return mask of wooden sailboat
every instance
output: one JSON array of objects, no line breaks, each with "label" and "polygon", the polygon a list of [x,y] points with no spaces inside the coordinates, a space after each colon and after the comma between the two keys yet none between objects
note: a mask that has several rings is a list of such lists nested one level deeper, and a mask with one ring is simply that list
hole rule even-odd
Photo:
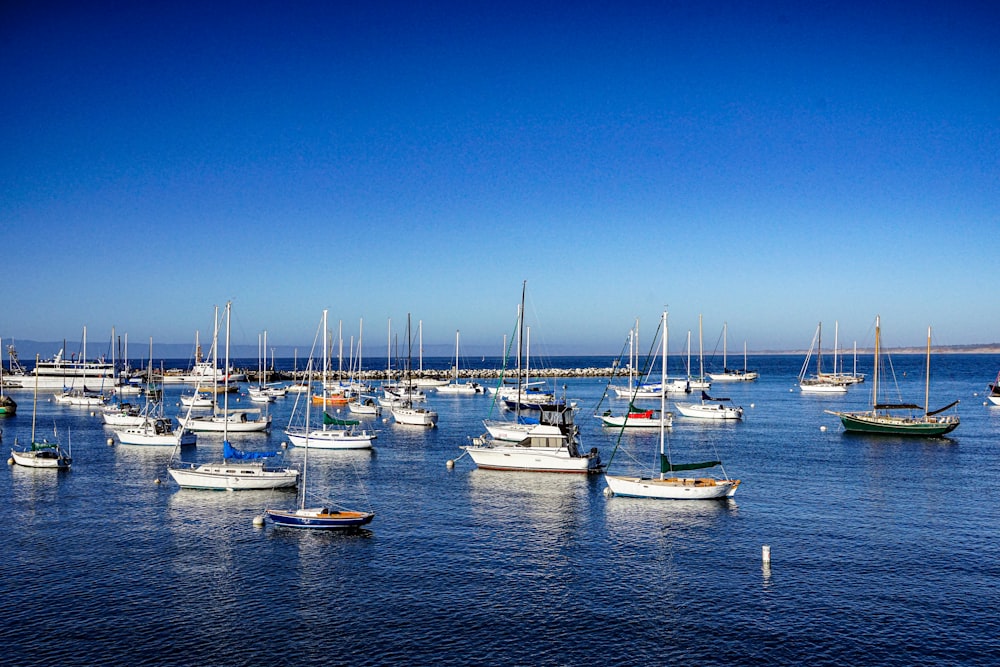
[{"label": "wooden sailboat", "polygon": [[[30,446],[19,450],[17,439],[15,439],[15,447],[11,449],[11,457],[15,464],[27,467],[37,468],[64,469],[70,468],[72,462],[71,451],[63,450],[57,442],[49,442],[46,438],[39,442],[36,438],[36,420],[37,408],[38,376],[36,372],[33,404],[31,441]],[[40,356],[36,354],[36,369],[40,360]]]},{"label": "wooden sailboat", "polygon": [[[695,478],[674,476],[676,472],[704,469],[722,465],[721,461],[716,460],[690,464],[676,464],[671,462],[665,443],[666,426],[661,420],[659,435],[659,450],[660,472],[658,477],[640,477],[605,474],[605,479],[608,485],[606,493],[609,497],[613,495],[662,499],[715,499],[733,497],[741,480],[732,480],[726,475],[721,479],[710,477]],[[666,311],[663,315],[664,331],[664,357],[666,352]],[[662,394],[660,410],[665,412],[666,398]],[[666,378],[665,363],[662,376]]]},{"label": "wooden sailboat", "polygon": [[904,436],[919,436],[932,437],[944,435],[954,430],[960,423],[959,415],[944,415],[940,414],[959,404],[957,400],[947,406],[933,411],[929,411],[929,393],[931,330],[928,326],[926,360],[925,401],[923,406],[900,403],[893,404],[880,402],[880,386],[882,382],[880,376],[884,370],[880,362],[881,348],[880,317],[876,316],[873,380],[873,386],[870,410],[853,412],[828,410],[825,412],[839,417],[846,432]]},{"label": "wooden sailboat", "polygon": [[[307,432],[305,436],[304,457],[301,488],[299,492],[299,504],[295,510],[265,509],[265,515],[275,526],[316,530],[352,530],[368,524],[374,519],[374,513],[343,509],[334,509],[327,505],[315,507],[306,507],[308,492],[308,484],[309,450],[315,446],[310,440],[315,432]],[[309,360],[307,373],[308,381],[307,386],[312,387],[312,359]],[[311,401],[305,400],[306,424],[309,420]],[[324,321],[324,339],[326,338]]]}]

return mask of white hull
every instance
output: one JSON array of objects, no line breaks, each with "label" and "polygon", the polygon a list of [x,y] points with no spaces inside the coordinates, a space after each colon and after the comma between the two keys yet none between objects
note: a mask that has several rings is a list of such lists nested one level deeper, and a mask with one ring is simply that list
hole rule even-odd
[{"label": "white hull", "polygon": [[743,412],[742,408],[736,407],[729,407],[717,404],[687,404],[675,403],[675,406],[683,416],[691,418],[718,420],[742,420]]},{"label": "white hull", "polygon": [[759,373],[755,371],[749,371],[745,372],[741,371],[730,371],[732,372],[716,373],[709,373],[708,376],[715,382],[729,382],[756,381],[759,377]]},{"label": "white hull", "polygon": [[220,416],[177,417],[178,421],[184,429],[200,432],[222,432],[226,431],[235,433],[262,432],[269,430],[271,423],[271,415],[249,420],[244,412],[231,413],[228,417]]},{"label": "white hull", "polygon": [[652,428],[671,427],[673,423],[673,414],[668,412],[661,418],[658,414],[650,417],[631,415],[598,415],[605,426],[621,428]]},{"label": "white hull", "polygon": [[69,469],[71,460],[67,457],[58,455],[51,450],[30,451],[24,452],[12,449],[11,456],[15,464],[26,467],[52,469]]},{"label": "white hull", "polygon": [[82,407],[92,407],[103,406],[106,402],[106,398],[102,395],[91,395],[76,393],[63,393],[55,396],[55,401],[61,404]]},{"label": "white hull", "polygon": [[663,479],[605,475],[605,480],[613,494],[619,496],[649,498],[669,500],[702,500],[732,497],[740,483],[740,480],[718,480],[711,478],[671,478]]},{"label": "white hull", "polygon": [[210,395],[201,394],[195,395],[185,395],[181,394],[180,401],[183,406],[197,408],[212,408],[215,404],[215,399]]},{"label": "white hull", "polygon": [[465,383],[451,383],[439,386],[435,389],[438,393],[452,395],[473,395],[485,392],[483,387],[477,383],[469,382]]},{"label": "white hull", "polygon": [[995,405],[996,405],[1000,406],[1000,395],[990,395],[987,397],[989,401]]},{"label": "white hull", "polygon": [[183,488],[191,488],[211,490],[262,490],[284,488],[293,488],[297,485],[299,473],[294,469],[266,468],[260,463],[211,463],[183,468],[169,467],[168,471],[175,481]]},{"label": "white hull", "polygon": [[463,447],[479,468],[502,470],[542,472],[581,473],[597,472],[600,465],[600,459],[596,457],[582,456],[571,456],[566,446],[558,447],[525,447],[512,443],[496,443],[492,445],[474,445]]},{"label": "white hull", "polygon": [[197,438],[195,434],[189,431],[176,432],[168,427],[157,428],[157,422],[147,422],[137,427],[115,431],[120,443],[124,445],[151,446],[192,446],[196,444]]},{"label": "white hull", "polygon": [[803,381],[799,383],[800,392],[805,393],[830,394],[842,394],[847,393],[848,387],[844,384],[838,384],[823,382],[815,382]]},{"label": "white hull", "polygon": [[381,407],[372,400],[371,404],[352,401],[348,403],[348,407],[351,413],[372,416],[377,416],[381,414]]},{"label": "white hull", "polygon": [[504,421],[486,420],[484,425],[490,435],[496,440],[500,440],[510,442],[520,442],[530,435],[531,431],[541,426],[538,424],[522,424]]},{"label": "white hull", "polygon": [[104,424],[113,427],[127,427],[138,426],[144,423],[147,418],[141,414],[134,414],[117,410],[112,412],[104,412],[102,415]]},{"label": "white hull", "polygon": [[392,406],[391,410],[394,419],[397,423],[401,424],[431,427],[436,426],[438,415],[436,412],[421,408],[417,408],[397,406]]},{"label": "white hull", "polygon": [[378,435],[367,431],[355,432],[345,429],[312,429],[307,434],[302,430],[286,430],[285,433],[288,437],[290,442],[296,447],[307,447],[311,449],[328,449],[332,450],[357,449],[371,449],[373,441]]}]

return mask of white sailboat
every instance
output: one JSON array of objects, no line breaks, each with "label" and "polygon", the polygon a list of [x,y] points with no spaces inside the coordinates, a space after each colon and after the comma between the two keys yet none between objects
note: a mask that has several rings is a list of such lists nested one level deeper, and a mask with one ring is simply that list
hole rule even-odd
[{"label": "white sailboat", "polygon": [[408,313],[407,336],[408,353],[405,390],[402,395],[402,400],[398,403],[390,406],[393,418],[397,424],[433,427],[437,426],[438,412],[421,407],[413,407],[413,387],[410,381],[411,375],[410,342],[411,338],[410,327],[410,317]]},{"label": "white sailboat", "polygon": [[[271,464],[269,460],[280,455],[278,451],[258,452],[248,452],[233,448],[228,440],[228,420],[222,420],[223,452],[222,461],[198,464],[172,460],[168,467],[168,472],[181,487],[210,490],[252,490],[293,488],[298,484],[299,471],[291,467]],[[226,303],[226,351],[225,358],[227,369],[229,365],[229,347],[231,311],[231,302]],[[191,422],[190,407],[187,416],[181,426]],[[224,405],[228,408],[229,392],[224,394]]]},{"label": "white sailboat", "polygon": [[[213,414],[192,416],[190,409],[184,417],[178,416],[178,421],[183,428],[190,431],[203,432],[227,433],[231,431],[240,433],[265,432],[270,429],[272,418],[270,414],[264,414],[258,409],[229,409],[230,373],[225,373],[222,378],[224,387],[220,392],[213,386],[213,393],[223,393],[225,397],[223,410],[219,412],[217,402],[213,404]],[[230,368],[229,359],[230,335],[230,320],[231,303],[226,304],[226,341],[225,362],[226,368]],[[211,365],[214,369],[217,365],[218,331],[218,318],[216,315],[216,323],[213,337],[212,360]]]},{"label": "white sailboat", "polygon": [[459,338],[460,332],[456,329],[455,356],[453,378],[451,382],[436,387],[437,392],[444,394],[459,395],[473,395],[485,392],[483,388],[479,383],[473,381],[459,382]]},{"label": "white sailboat", "polygon": [[[680,464],[672,463],[665,442],[666,425],[661,422],[659,433],[659,476],[643,477],[605,474],[605,480],[608,486],[606,492],[609,497],[615,495],[622,496],[674,500],[715,499],[733,497],[741,480],[730,480],[723,469],[723,479],[708,477],[695,478],[675,476],[676,472],[709,468],[723,465],[718,460],[689,464]],[[661,396],[660,412],[665,412],[665,396]],[[666,320],[666,313],[664,313],[664,327]]]},{"label": "white sailboat", "polygon": [[[799,389],[803,393],[842,394],[847,392],[847,383],[839,381],[835,375],[822,373],[822,356],[821,339],[822,324],[820,321],[810,347],[798,377]],[[806,375],[814,347],[816,351],[816,373],[808,378]],[[833,368],[837,369],[837,338],[835,333],[834,357]],[[839,328],[835,323],[835,332]]]},{"label": "white sailboat", "polygon": [[[359,422],[355,420],[340,420],[331,416],[323,409],[323,422],[320,428],[313,427],[309,422],[309,406],[312,402],[310,392],[307,391],[305,399],[305,419],[300,425],[294,425],[299,409],[299,397],[296,398],[289,424],[285,432],[293,446],[321,449],[371,449],[373,440],[377,438],[377,432],[364,429],[358,430],[354,428]],[[324,308],[321,322],[323,341],[323,379],[322,383],[323,399],[321,405],[327,405],[327,389],[328,347],[327,324],[328,311]],[[310,372],[312,367],[312,353],[308,365]],[[307,385],[311,387],[311,378]]]},{"label": "white sailboat", "polygon": [[[87,387],[87,372],[86,355],[87,329],[84,325],[83,330],[82,357],[83,361],[81,387],[73,386],[55,395],[55,401],[62,404],[82,407],[103,406],[107,398],[100,392],[92,390]],[[103,385],[103,377],[100,381]]]},{"label": "white sailboat", "polygon": [[[614,415],[608,410],[597,416],[605,427],[628,428],[671,427],[673,423],[673,413],[663,410],[661,405],[661,410],[645,409],[634,406],[630,400],[628,411],[621,415]],[[665,311],[661,320],[662,338],[661,363],[661,386],[665,386],[667,381],[666,363],[667,355],[667,315]],[[660,392],[661,400],[665,396],[665,392]]]},{"label": "white sailboat", "polygon": [[725,382],[748,381],[756,381],[759,377],[759,372],[747,370],[747,356],[746,341],[744,341],[744,369],[729,369],[727,363],[727,323],[724,322],[723,335],[723,371],[708,374],[712,381]]},{"label": "white sailboat", "polygon": [[277,396],[276,392],[270,391],[266,384],[266,368],[267,364],[266,339],[266,330],[263,334],[263,344],[261,335],[258,336],[258,385],[248,387],[247,392],[251,402],[258,403],[271,403],[275,402]]},{"label": "white sailboat", "polygon": [[[146,404],[141,412],[142,421],[137,424],[122,425],[115,429],[115,434],[122,445],[155,446],[195,446],[197,439],[195,433],[181,429],[177,431],[173,428],[172,419],[164,416],[163,409],[162,392],[146,391]],[[153,380],[152,365],[152,337],[150,343],[150,356],[147,374],[147,383],[151,384]]]},{"label": "white sailboat", "polygon": [[674,403],[677,410],[684,416],[690,418],[718,420],[741,420],[743,416],[743,408],[731,405],[731,398],[713,398],[702,390],[700,403]]},{"label": "white sailboat", "polygon": [[[15,464],[27,467],[37,468],[64,469],[70,468],[72,461],[71,450],[65,450],[56,442],[49,442],[46,438],[40,442],[36,440],[36,425],[38,381],[38,375],[35,374],[35,383],[33,403],[31,441],[30,445],[22,449],[18,448],[18,442],[15,437],[15,446],[11,450],[11,457]],[[36,369],[41,357],[36,354]]]}]

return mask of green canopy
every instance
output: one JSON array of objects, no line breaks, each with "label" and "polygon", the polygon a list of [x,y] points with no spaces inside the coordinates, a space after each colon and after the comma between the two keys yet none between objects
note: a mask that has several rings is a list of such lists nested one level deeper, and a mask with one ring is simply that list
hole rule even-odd
[{"label": "green canopy", "polygon": [[716,466],[721,465],[722,461],[710,461],[697,463],[681,464],[672,464],[666,456],[661,453],[660,458],[661,473],[665,473],[679,471],[695,470],[709,468]]},{"label": "green canopy", "polygon": [[350,426],[357,425],[361,422],[357,420],[344,420],[332,417],[332,416],[324,410],[323,417],[323,421],[324,425],[329,425]]}]

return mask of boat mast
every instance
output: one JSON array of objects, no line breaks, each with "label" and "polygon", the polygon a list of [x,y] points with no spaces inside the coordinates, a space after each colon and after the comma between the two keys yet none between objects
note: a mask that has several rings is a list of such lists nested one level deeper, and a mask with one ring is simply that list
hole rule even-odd
[{"label": "boat mast", "polygon": [[459,330],[456,330],[455,362],[454,373],[454,381],[457,386],[458,383],[458,374],[459,352]]},{"label": "boat mast", "polygon": [[817,369],[816,374],[818,380],[821,376],[821,327],[822,323],[819,321],[817,332]]},{"label": "boat mast", "polygon": [[[327,402],[327,389],[328,375],[327,371],[328,363],[328,341],[327,318],[328,309],[323,309],[323,362],[322,385],[323,389],[322,396],[322,408],[325,413]],[[326,431],[326,420],[322,419],[323,425],[321,430]],[[309,427],[308,418],[306,424],[307,432]],[[308,438],[306,444],[308,450]]]},{"label": "boat mast", "polygon": [[724,322],[724,364],[723,373],[728,372],[727,359],[727,322]]},{"label": "boat mast", "polygon": [[33,402],[32,423],[31,445],[33,450],[36,440],[36,420],[37,402],[38,380],[38,373],[37,371],[40,359],[40,355],[36,353],[36,359],[34,371],[35,371],[34,398]]},{"label": "boat mast", "polygon": [[525,342],[524,306],[526,286],[526,279],[522,284],[522,298],[519,307],[519,338],[518,361],[519,365],[518,372],[518,377],[517,394],[515,406],[515,423],[520,423],[520,409],[522,397],[522,389],[521,370],[520,365],[522,357],[522,352]]},{"label": "boat mast", "polygon": [[874,374],[873,385],[872,401],[873,415],[876,411],[876,406],[878,402],[878,391],[880,368],[879,362],[880,352],[880,316],[876,315],[875,340],[873,374]]},{"label": "boat mast", "polygon": [[[226,372],[224,376],[224,405],[223,424],[224,444],[228,442],[228,428],[229,412],[228,408],[229,398],[229,384],[230,346],[231,318],[231,300],[226,303],[226,337],[225,360],[225,366]],[[225,446],[223,450],[225,453]]]},{"label": "boat mast", "polygon": [[662,337],[661,364],[661,380],[659,424],[660,430],[660,480],[665,479],[663,470],[662,462],[665,451],[665,433],[664,422],[666,411],[666,383],[667,379],[666,368],[667,340],[667,333],[666,322],[667,314],[664,310],[662,317],[663,332]]},{"label": "boat mast", "polygon": [[835,321],[835,333],[834,356],[834,375],[839,377],[840,373],[838,367],[838,359],[839,333],[839,321]]},{"label": "boat mast", "polygon": [[703,337],[702,318],[702,314],[699,314],[699,380],[703,382],[704,380],[703,355]]},{"label": "boat mast", "polygon": [[931,341],[931,327],[928,325],[927,342],[926,369],[925,376],[925,394],[924,417],[927,417],[929,409],[929,385],[930,363]]}]

